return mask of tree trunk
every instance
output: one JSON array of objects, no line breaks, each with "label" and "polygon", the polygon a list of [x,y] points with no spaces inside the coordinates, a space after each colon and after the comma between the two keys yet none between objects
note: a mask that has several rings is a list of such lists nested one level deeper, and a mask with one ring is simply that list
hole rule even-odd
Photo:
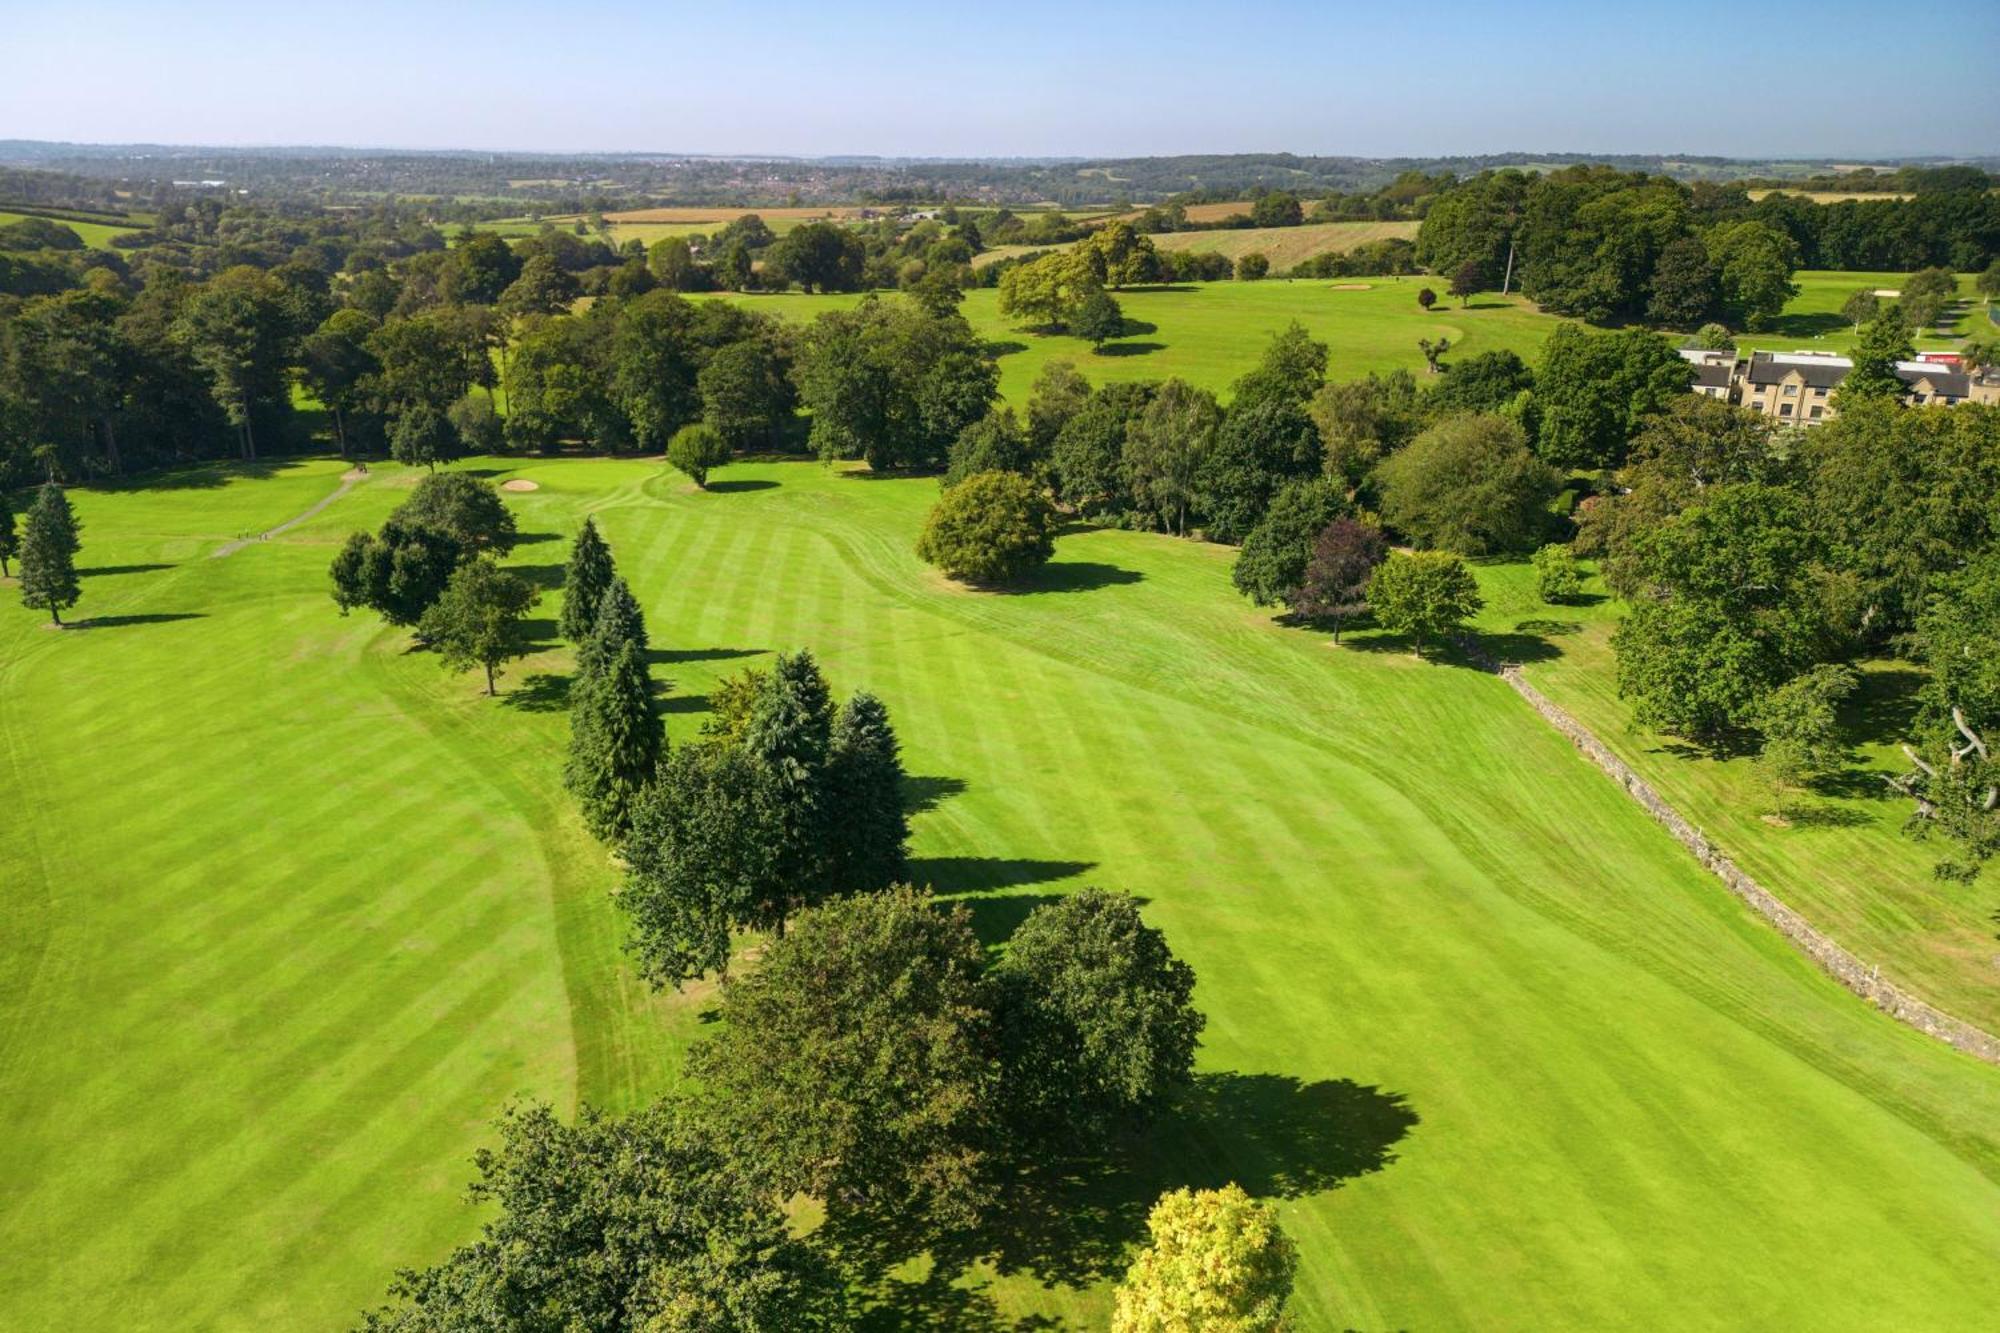
[{"label": "tree trunk", "polygon": [[337,409],[331,409],[332,415],[336,430],[337,443],[341,458],[345,461],[349,456],[349,449],[344,430],[344,424],[342,413]]},{"label": "tree trunk", "polygon": [[489,697],[495,696],[497,692],[495,681],[494,666],[488,662],[485,666],[486,682],[486,692]]},{"label": "tree trunk", "polygon": [[49,607],[52,618],[52,623],[59,628],[63,625],[58,604],[52,597]]},{"label": "tree trunk", "polygon": [[114,424],[108,415],[101,422],[103,431],[108,462],[114,475],[122,475],[122,460],[117,443]]}]

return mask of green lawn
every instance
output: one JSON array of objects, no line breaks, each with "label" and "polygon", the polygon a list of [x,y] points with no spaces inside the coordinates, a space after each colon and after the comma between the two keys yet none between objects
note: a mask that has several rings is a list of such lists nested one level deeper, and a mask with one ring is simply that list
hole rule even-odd
[{"label": "green lawn", "polygon": [[[1856,290],[1899,290],[1905,274],[1820,271],[1801,271],[1793,278],[1801,291],[1787,305],[1774,330],[1738,336],[1739,349],[1780,351],[1811,350],[1845,353],[1854,346],[1857,336],[1854,326],[1841,315],[1841,308]],[[1958,281],[1962,301],[1945,335],[1929,328],[1913,341],[1919,349],[1947,350],[1966,336],[1989,337],[2000,331],[1987,321],[1984,303],[1976,297],[1974,274],[1959,274]]]},{"label": "green lawn", "polygon": [[[1444,298],[1429,315],[1417,304],[1416,293],[1426,284],[1443,293],[1436,280],[1411,277],[1331,281],[1278,279],[1247,283],[1228,281],[1118,291],[1128,333],[1097,352],[1082,338],[1032,333],[997,314],[997,289],[970,290],[961,308],[978,333],[999,348],[1002,395],[1015,404],[1024,403],[1036,374],[1050,359],[1069,358],[1095,383],[1180,377],[1221,393],[1257,362],[1269,337],[1297,319],[1330,347],[1330,375],[1340,379],[1401,368],[1424,374],[1419,338],[1449,338],[1457,355],[1508,348],[1531,360],[1557,321],[1516,297],[1481,296],[1464,309]],[[791,318],[808,319],[821,310],[852,305],[860,296],[785,294],[716,296]]]},{"label": "green lawn", "polygon": [[[59,217],[44,217],[45,220],[67,228],[76,233],[90,249],[112,249],[112,238],[142,229],[132,225],[117,225]],[[22,221],[27,215],[0,210],[0,226]]]},{"label": "green lawn", "polygon": [[1630,703],[1618,698],[1610,635],[1624,609],[1598,586],[1586,605],[1549,606],[1538,601],[1528,566],[1494,564],[1479,571],[1490,604],[1480,623],[1494,634],[1526,634],[1524,672],[1539,689],[1580,719],[1698,825],[1753,877],[1863,959],[1933,1002],[1992,1031],[2000,1031],[2000,941],[1994,932],[2000,901],[2000,874],[1989,873],[1970,885],[1940,881],[1930,873],[1943,848],[1904,836],[1911,803],[1890,790],[1883,779],[1909,771],[1900,749],[1923,675],[1907,662],[1885,660],[1864,664],[1863,688],[1845,712],[1856,745],[1846,770],[1790,803],[1781,822],[1771,792],[1751,757],[1719,758],[1632,724]]},{"label": "green lawn", "polygon": [[[530,535],[514,562],[551,582],[581,516],[595,513],[647,606],[676,741],[695,732],[713,681],[783,647],[813,647],[841,693],[865,684],[891,704],[914,781],[916,875],[966,900],[993,941],[1043,897],[1086,882],[1131,890],[1197,971],[1207,1030],[1199,1098],[1137,1149],[1124,1177],[998,1234],[1008,1260],[974,1271],[975,1293],[911,1295],[939,1327],[974,1326],[980,1307],[1102,1328],[1110,1273],[1156,1190],[1234,1178],[1276,1199],[1303,1255],[1295,1309],[1301,1329],[1625,1326],[1973,1327],[1990,1319],[2000,1267],[2000,1075],[1890,1021],[1835,986],[1751,915],[1497,681],[1362,635],[1347,649],[1277,625],[1230,592],[1227,550],[1122,531],[1073,532],[1030,592],[972,595],[938,580],[909,550],[935,481],[869,479],[807,463],[733,466],[706,495],[649,462],[531,460],[493,464],[541,486],[510,499]],[[457,1201],[488,1117],[516,1092],[625,1106],[669,1084],[705,997],[647,997],[620,966],[606,857],[584,838],[555,781],[565,725],[551,705],[553,649],[510,671],[496,703],[370,619],[334,614],[324,564],[345,532],[381,520],[410,477],[388,464],[302,527],[213,560],[223,542],[294,516],[334,490],[340,464],[312,461],[251,476],[221,468],[142,488],[81,490],[89,629],[56,634],[10,600],[0,610],[0,841],[0,1081],[0,1327],[319,1328],[343,1324],[399,1264],[430,1261],[477,1223]]]}]

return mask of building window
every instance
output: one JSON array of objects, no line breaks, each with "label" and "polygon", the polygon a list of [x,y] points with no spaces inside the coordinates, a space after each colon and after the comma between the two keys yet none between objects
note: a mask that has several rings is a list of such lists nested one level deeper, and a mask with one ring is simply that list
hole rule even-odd
[{"label": "building window", "polygon": [[1789,397],[1797,397],[1798,389],[1798,384],[1788,384],[1784,386],[1784,396]]},{"label": "building window", "polygon": [[1813,396],[1817,398],[1822,398],[1826,397],[1828,390],[1824,387],[1815,387],[1813,390]]},{"label": "building window", "polygon": [[1793,413],[1793,405],[1788,403],[1781,405],[1780,414],[1784,416],[1791,416]]},{"label": "building window", "polygon": [[1820,419],[1823,414],[1824,408],[1820,406],[1816,405],[1811,408],[1810,415],[1811,419]]}]

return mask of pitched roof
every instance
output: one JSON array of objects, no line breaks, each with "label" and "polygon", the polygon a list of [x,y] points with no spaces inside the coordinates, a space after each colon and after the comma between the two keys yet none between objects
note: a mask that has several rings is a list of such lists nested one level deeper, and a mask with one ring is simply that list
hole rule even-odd
[{"label": "pitched roof", "polygon": [[1752,354],[1746,377],[1751,386],[1761,386],[1779,383],[1796,370],[1808,386],[1829,389],[1837,386],[1852,368],[1852,361],[1843,357],[1781,354],[1757,352]]},{"label": "pitched roof", "polygon": [[1914,386],[1921,380],[1928,380],[1933,392],[1955,398],[1966,397],[1970,388],[1970,379],[1967,374],[1952,367],[1932,362],[1901,361],[1896,363],[1896,374],[1907,385]]},{"label": "pitched roof", "polygon": [[1726,362],[1697,363],[1694,367],[1694,386],[1701,388],[1727,388],[1731,383],[1733,366]]}]

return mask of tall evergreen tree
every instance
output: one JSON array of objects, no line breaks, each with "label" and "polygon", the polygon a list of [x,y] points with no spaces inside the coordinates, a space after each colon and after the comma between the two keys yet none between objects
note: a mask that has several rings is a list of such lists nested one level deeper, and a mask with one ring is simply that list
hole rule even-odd
[{"label": "tall evergreen tree", "polygon": [[758,925],[782,931],[784,919],[793,910],[818,903],[829,891],[828,814],[826,771],[830,751],[833,708],[827,683],[809,650],[778,656],[769,682],[752,715],[742,743],[757,772],[762,829],[771,858],[773,895],[755,906]]},{"label": "tall evergreen tree", "polygon": [[598,605],[615,576],[614,561],[592,518],[587,517],[573,545],[563,581],[563,603],[559,625],[561,636],[580,649],[596,625]]},{"label": "tall evergreen tree", "polygon": [[16,526],[16,520],[4,490],[0,490],[0,577],[11,577],[11,571],[8,562],[19,552],[19,536]]},{"label": "tall evergreen tree", "polygon": [[661,722],[652,709],[650,676],[638,645],[627,639],[595,680],[590,680],[572,700],[570,750],[564,773],[566,787],[577,797],[587,823],[598,838],[619,841],[629,830],[631,804],[639,792],[654,778],[665,743]]},{"label": "tall evergreen tree", "polygon": [[873,892],[904,879],[907,867],[906,846],[909,832],[902,791],[904,773],[897,740],[885,705],[875,695],[859,691],[839,709],[832,724],[828,778],[830,888],[837,893]]},{"label": "tall evergreen tree", "polygon": [[599,602],[591,633],[578,649],[578,684],[584,683],[614,662],[622,645],[630,643],[636,646],[643,660],[649,644],[643,613],[625,581],[615,576]]},{"label": "tall evergreen tree", "polygon": [[62,487],[52,482],[44,484],[27,516],[20,552],[20,592],[24,606],[49,610],[53,624],[61,625],[60,611],[77,603],[81,590],[73,559],[80,546],[75,518]]}]

